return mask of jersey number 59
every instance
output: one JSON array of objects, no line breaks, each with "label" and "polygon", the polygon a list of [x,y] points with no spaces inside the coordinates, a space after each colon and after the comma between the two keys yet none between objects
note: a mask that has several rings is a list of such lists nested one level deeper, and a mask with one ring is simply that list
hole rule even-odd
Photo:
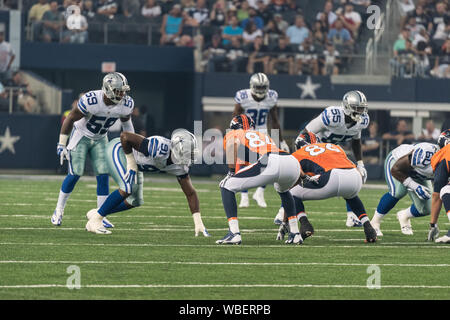
[{"label": "jersey number 59", "polygon": [[109,118],[98,116],[93,115],[90,119],[88,123],[86,125],[87,129],[94,134],[100,134],[102,135],[106,133],[110,127],[114,124],[117,119],[118,118]]}]

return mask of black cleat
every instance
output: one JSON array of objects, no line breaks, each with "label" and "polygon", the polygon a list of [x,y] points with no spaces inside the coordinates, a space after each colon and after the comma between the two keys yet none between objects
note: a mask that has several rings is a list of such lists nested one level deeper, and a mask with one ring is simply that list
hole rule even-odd
[{"label": "black cleat", "polygon": [[314,229],[312,225],[307,218],[308,217],[302,216],[300,219],[300,225],[301,223],[300,229],[300,233],[303,239],[304,240],[314,234]]},{"label": "black cleat", "polygon": [[375,229],[371,226],[370,221],[366,221],[363,225],[365,234],[366,236],[366,240],[365,242],[371,243],[376,242],[377,238],[377,235]]}]

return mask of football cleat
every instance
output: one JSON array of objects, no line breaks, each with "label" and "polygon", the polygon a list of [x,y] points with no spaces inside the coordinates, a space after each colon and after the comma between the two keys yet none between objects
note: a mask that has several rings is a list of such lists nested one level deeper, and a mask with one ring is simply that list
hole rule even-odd
[{"label": "football cleat", "polygon": [[62,224],[62,220],[64,212],[64,210],[59,209],[55,209],[51,218],[51,223],[56,226],[60,226]]},{"label": "football cleat", "polygon": [[264,189],[257,188],[257,189],[253,195],[252,197],[257,203],[259,207],[266,208],[267,206],[267,205],[264,198]]},{"label": "football cleat", "polygon": [[372,243],[377,241],[377,234],[375,230],[372,226],[369,221],[366,221],[363,225],[365,234],[366,236],[366,242]]},{"label": "football cleat", "polygon": [[114,224],[112,224],[105,216],[103,219],[103,226],[106,228],[114,228]]},{"label": "football cleat", "polygon": [[237,245],[241,244],[241,234],[239,233],[235,233],[235,234],[230,231],[221,239],[216,241],[216,244],[233,244]]},{"label": "football cleat", "polygon": [[449,234],[450,232],[448,234],[438,238],[434,241],[437,243],[450,243],[450,238]]},{"label": "football cleat", "polygon": [[241,198],[239,206],[239,208],[244,208],[249,207],[249,202],[248,193],[241,193]]},{"label": "football cleat", "polygon": [[401,228],[401,232],[406,235],[413,235],[413,232],[411,224],[410,218],[406,216],[407,212],[407,209],[403,210],[402,210],[397,213],[397,218],[400,224]]},{"label": "football cleat", "polygon": [[312,225],[307,218],[308,217],[303,216],[299,219],[300,223],[300,233],[303,239],[304,240],[314,234],[314,229]]},{"label": "football cleat", "polygon": [[303,243],[303,240],[301,235],[299,234],[301,233],[291,233],[290,231],[289,235],[288,240],[285,241],[286,244],[297,244],[299,245]]},{"label": "football cleat", "polygon": [[[103,226],[106,228],[114,228],[114,224],[112,224],[105,216],[103,219]],[[98,208],[95,209],[91,209],[91,210],[87,212],[86,216],[89,221],[97,212]]]},{"label": "football cleat", "polygon": [[274,224],[279,225],[281,225],[283,222],[284,218],[284,214],[285,212],[283,207],[280,207],[280,208],[277,214],[274,219]]},{"label": "football cleat", "polygon": [[374,222],[372,218],[372,221],[370,222],[372,226],[376,232],[377,236],[383,236],[383,232],[382,234],[380,227],[380,223]]},{"label": "football cleat", "polygon": [[98,234],[102,234],[106,235],[107,234],[111,234],[111,231],[107,230],[103,225],[102,220],[92,219],[87,222],[86,227],[85,227],[87,231],[92,232]]},{"label": "football cleat", "polygon": [[281,222],[278,232],[276,240],[283,240],[286,234],[288,234],[290,232],[289,229],[289,225],[283,222]]},{"label": "football cleat", "polygon": [[355,213],[351,212],[347,212],[347,216],[346,225],[348,227],[362,227],[362,223],[361,222],[357,217]]}]

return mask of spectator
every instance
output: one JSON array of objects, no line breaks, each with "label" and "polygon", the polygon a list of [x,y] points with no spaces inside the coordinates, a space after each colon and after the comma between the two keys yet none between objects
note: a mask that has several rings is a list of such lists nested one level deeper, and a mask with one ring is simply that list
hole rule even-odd
[{"label": "spectator", "polygon": [[363,137],[362,140],[362,146],[361,146],[363,154],[363,159],[364,163],[373,164],[378,164],[380,160],[380,156],[381,138],[378,134],[378,123],[373,121],[369,125],[368,131],[369,129],[369,136]]},{"label": "spectator", "polygon": [[345,46],[350,47],[353,43],[353,41],[351,36],[348,30],[344,28],[343,23],[341,20],[336,20],[334,28],[330,29],[330,30],[327,37],[328,41],[334,45],[335,46]]},{"label": "spectator", "polygon": [[291,26],[287,29],[286,34],[289,38],[291,44],[297,44],[299,45],[303,43],[303,41],[309,37],[310,32],[306,26],[305,25],[304,18],[301,16],[297,16],[295,20],[295,24]]},{"label": "spectator", "polygon": [[285,3],[285,0],[273,0],[268,6],[268,11],[272,13],[272,14],[281,13],[288,11],[288,8]]},{"label": "spectator", "polygon": [[447,13],[447,5],[443,2],[437,2],[435,6],[435,11],[432,13],[428,27],[428,31],[430,34],[434,34],[436,30],[438,25],[441,23],[445,23],[444,19]]},{"label": "spectator", "polygon": [[115,14],[116,14],[118,9],[118,5],[116,1],[114,0],[98,0],[97,10],[97,14],[105,19],[114,19]]},{"label": "spectator", "polygon": [[31,113],[40,113],[40,109],[37,103],[37,101],[31,90],[29,85],[24,79],[22,73],[19,71],[13,74],[12,81],[12,86],[21,88],[14,94],[16,95],[15,100],[17,104],[18,108],[20,112]]},{"label": "spectator", "polygon": [[439,78],[450,78],[450,39],[445,42],[445,43],[435,60],[435,64],[434,68],[431,72],[431,76],[432,75]]},{"label": "spectator", "polygon": [[320,60],[322,67],[322,75],[335,75],[339,74],[340,58],[340,54],[335,48],[332,44],[327,44],[322,56],[319,60]]},{"label": "spectator", "polygon": [[251,74],[255,73],[255,64],[262,65],[262,72],[268,73],[269,60],[270,58],[268,52],[268,48],[263,43],[263,38],[260,36],[258,36],[253,43],[248,46],[248,55],[247,72]]},{"label": "spectator", "polygon": [[139,15],[140,11],[140,1],[138,0],[122,0],[122,5],[123,15],[128,18],[135,17]]},{"label": "spectator", "polygon": [[334,2],[330,1],[325,2],[325,3],[323,11],[318,13],[315,19],[320,21],[323,19],[326,23],[326,27],[333,25],[336,20],[337,20],[337,16],[333,11],[333,3]]},{"label": "spectator", "polygon": [[321,46],[325,45],[326,39],[326,34],[325,30],[324,30],[321,22],[319,21],[315,21],[312,28],[312,37],[315,45],[319,45]]},{"label": "spectator", "polygon": [[241,22],[249,17],[249,7],[250,9],[248,2],[244,0],[244,1],[241,2],[240,7],[237,11],[236,16],[237,14],[238,21]]},{"label": "spectator", "polygon": [[164,15],[163,20],[160,31],[161,33],[160,45],[171,44],[176,44],[178,41],[182,31],[183,25],[183,19],[181,15],[181,7],[179,4],[175,4],[172,8],[168,13]]},{"label": "spectator", "polygon": [[289,39],[283,36],[279,38],[277,47],[273,48],[273,55],[270,60],[269,67],[269,74],[283,73],[287,73],[293,76],[295,69],[294,64],[293,51],[289,44]]},{"label": "spectator", "polygon": [[287,11],[294,12],[298,12],[296,13],[302,14],[302,10],[301,9],[297,7],[297,3],[293,0],[285,0],[286,5],[287,9]]},{"label": "spectator", "polygon": [[427,77],[428,71],[429,73],[430,67],[429,54],[431,54],[431,48],[427,46],[427,43],[423,41],[419,41],[417,45],[417,50],[416,48],[417,53],[416,60],[417,58],[416,65],[416,72],[417,76],[423,77]]},{"label": "spectator", "polygon": [[181,47],[194,47],[194,43],[193,39],[190,35],[184,34],[182,34],[178,42],[177,41],[176,46]]},{"label": "spectator", "polygon": [[214,4],[212,8],[210,13],[210,17],[209,17],[211,25],[219,27],[225,25],[227,14],[226,4],[225,0],[217,0]]},{"label": "spectator", "polygon": [[246,58],[245,55],[242,45],[241,40],[239,37],[232,37],[230,41],[231,41],[231,43],[227,48],[227,54],[226,54],[228,61],[228,63],[231,67],[231,72],[242,72],[243,63],[244,63]]},{"label": "spectator", "polygon": [[182,10],[182,11],[189,12],[191,10],[195,9],[196,5],[194,1],[195,0],[181,0],[180,2]]},{"label": "spectator", "polygon": [[205,25],[209,23],[209,10],[206,6],[206,1],[204,0],[197,0],[196,6],[188,11],[189,15],[197,21],[199,25]]},{"label": "spectator", "polygon": [[278,27],[274,20],[269,20],[264,29],[264,43],[267,45],[271,45],[277,43],[280,36],[284,35],[284,34]]},{"label": "spectator", "polygon": [[440,132],[441,134],[440,130],[435,127],[434,121],[430,119],[426,123],[426,125],[421,134],[418,138],[419,140],[432,143],[436,143],[438,138],[439,138]]},{"label": "spectator", "polygon": [[88,23],[86,17],[82,16],[79,10],[74,10],[74,12],[67,18],[66,23],[68,30],[64,34],[64,38],[68,40],[72,43],[86,43],[88,36]]},{"label": "spectator", "polygon": [[416,24],[422,25],[424,28],[428,28],[429,22],[430,22],[430,18],[425,12],[423,6],[419,5],[418,5],[415,10],[409,13],[409,14],[406,18],[405,22],[409,20],[411,18],[409,17],[414,17],[416,21]]},{"label": "spectator", "polygon": [[2,83],[0,81],[0,113],[5,112],[3,113],[9,112],[9,100],[8,93],[5,89]]},{"label": "spectator", "polygon": [[249,21],[246,25],[246,27],[243,33],[243,37],[244,43],[245,45],[254,42],[257,36],[262,38],[263,34],[260,28],[259,30],[256,25],[251,21]]},{"label": "spectator", "polygon": [[289,24],[285,21],[280,13],[276,13],[275,15],[274,13],[274,21],[276,24],[278,29],[284,33],[286,33],[287,30],[289,26]]},{"label": "spectator", "polygon": [[87,0],[83,2],[83,4],[82,15],[91,20],[95,18],[96,14],[96,12],[94,9],[94,8],[92,0]]},{"label": "spectator", "polygon": [[399,50],[394,58],[391,62],[394,68],[394,74],[399,77],[412,77],[415,73],[415,65],[417,60],[416,57],[416,50],[413,48],[412,43],[408,38],[405,43],[405,49]]},{"label": "spectator", "polygon": [[43,28],[42,32],[42,37],[44,42],[50,42],[59,40],[63,25],[65,24],[62,14],[58,10],[58,4],[55,0],[50,3],[50,10],[45,12],[42,18]]},{"label": "spectator", "polygon": [[249,8],[249,16],[248,18],[243,20],[241,24],[241,26],[244,30],[246,27],[246,26],[249,22],[253,22],[256,26],[258,29],[262,30],[264,27],[264,22],[262,18],[258,16],[257,15],[257,11],[253,8]]},{"label": "spectator", "polygon": [[260,0],[258,0],[257,3],[257,16],[261,17],[263,20],[265,26],[272,18],[272,14],[269,11],[267,5],[264,1]]},{"label": "spectator", "polygon": [[444,21],[443,22],[438,24],[436,28],[435,32],[432,38],[434,43],[435,47],[441,47],[447,39],[450,39],[450,16],[448,15],[444,17]]},{"label": "spectator", "polygon": [[404,120],[399,120],[396,125],[396,129],[394,131],[387,133],[383,134],[382,137],[383,140],[392,141],[395,145],[391,145],[391,149],[402,144],[411,144],[415,138],[413,132],[409,131],[407,122]]},{"label": "spectator", "polygon": [[220,34],[214,34],[211,39],[211,43],[207,44],[203,52],[203,56],[206,60],[202,63],[207,66],[207,72],[216,72],[218,68],[217,67],[227,61],[226,54],[226,50],[222,44],[222,40]]},{"label": "spectator", "polygon": [[413,1],[411,0],[400,0],[399,2],[400,12],[401,16],[409,15],[412,11],[413,13],[415,9],[415,5]]},{"label": "spectator", "polygon": [[11,77],[11,66],[15,58],[15,54],[9,42],[5,41],[4,31],[0,31],[0,81],[4,82],[5,81],[9,80]]},{"label": "spectator", "polygon": [[230,24],[223,29],[222,38],[223,36],[223,44],[226,45],[230,44],[232,39],[234,38],[241,39],[243,34],[243,29],[239,26],[239,22],[236,16],[232,16],[230,19]]},{"label": "spectator", "polygon": [[394,44],[393,49],[394,57],[398,56],[398,51],[403,50],[406,48],[406,40],[409,40],[410,38],[410,34],[408,29],[404,28],[401,32],[398,38]]},{"label": "spectator", "polygon": [[50,5],[49,5],[47,0],[38,0],[38,2],[31,7],[28,13],[28,22],[37,22],[41,21],[43,16],[46,11],[50,10]]},{"label": "spectator", "polygon": [[404,27],[409,30],[410,34],[410,36],[413,40],[417,33],[418,35],[422,29],[426,29],[421,24],[417,24],[416,20],[417,19],[413,17],[409,17],[407,25]]},{"label": "spectator", "polygon": [[149,18],[149,19],[158,17],[160,16],[162,12],[161,8],[158,4],[157,5],[155,0],[147,0],[145,4],[142,8],[141,11],[141,15],[145,17],[145,18]]},{"label": "spectator", "polygon": [[306,39],[303,44],[299,46],[299,52],[296,56],[295,73],[300,75],[303,74],[314,75],[318,75],[319,73],[318,56],[316,51],[313,45],[311,39]]},{"label": "spectator", "polygon": [[362,21],[361,17],[359,13],[355,11],[353,5],[349,3],[345,5],[344,13],[338,14],[338,19],[341,20],[345,28],[351,32],[353,36],[353,38],[357,38],[360,26]]}]

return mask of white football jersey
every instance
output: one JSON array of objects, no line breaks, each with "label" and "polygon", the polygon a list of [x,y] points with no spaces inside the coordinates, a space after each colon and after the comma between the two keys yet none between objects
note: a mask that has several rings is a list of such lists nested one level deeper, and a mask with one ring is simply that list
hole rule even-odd
[{"label": "white football jersey", "polygon": [[360,139],[362,130],[368,127],[370,120],[368,114],[362,115],[361,119],[349,128],[345,122],[345,117],[344,108],[341,106],[329,106],[319,116],[311,121],[305,128],[309,131],[315,133],[321,143],[329,143],[338,144],[354,139]]},{"label": "white football jersey", "polygon": [[258,130],[262,129],[267,131],[267,120],[270,109],[277,105],[278,96],[277,92],[273,90],[269,90],[265,98],[260,101],[256,101],[253,97],[250,89],[244,89],[236,92],[235,102],[241,105],[247,115],[251,117],[255,123],[255,129]]},{"label": "white football jersey", "polygon": [[411,153],[411,161],[410,163],[414,170],[411,176],[412,178],[416,177],[420,178],[431,179],[433,178],[433,171],[431,165],[431,159],[434,154],[438,151],[437,145],[429,143],[420,143],[415,145],[411,144],[403,144],[394,149],[391,154],[394,159],[397,160],[410,153]]},{"label": "white football jersey", "polygon": [[91,91],[85,94],[79,99],[78,108],[85,116],[85,117],[79,120],[74,123],[75,128],[85,136],[93,140],[97,140],[103,138],[107,133],[109,128],[120,118],[125,118],[132,114],[134,106],[134,102],[132,98],[128,96],[126,96],[116,105],[107,106],[103,100],[103,90],[97,90],[95,91]]},{"label": "white football jersey", "polygon": [[184,175],[189,172],[189,168],[187,165],[175,164],[171,163],[170,157],[171,145],[171,140],[161,136],[152,136],[147,138],[149,140],[148,149],[148,156],[138,151],[133,149],[133,154],[137,164],[140,171],[155,172],[166,172],[173,175],[178,176]]}]

